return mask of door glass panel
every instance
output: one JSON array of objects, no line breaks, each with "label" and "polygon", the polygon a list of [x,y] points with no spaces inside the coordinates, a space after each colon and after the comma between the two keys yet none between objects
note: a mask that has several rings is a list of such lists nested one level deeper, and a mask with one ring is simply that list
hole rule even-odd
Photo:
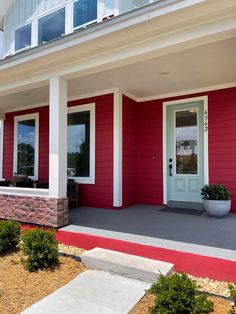
[{"label": "door glass panel", "polygon": [[176,142],[175,140],[176,163],[176,174],[188,174],[193,175],[198,174],[198,141],[197,118],[197,109],[193,109],[189,110],[179,111],[175,113],[175,119],[176,125],[175,134]]}]

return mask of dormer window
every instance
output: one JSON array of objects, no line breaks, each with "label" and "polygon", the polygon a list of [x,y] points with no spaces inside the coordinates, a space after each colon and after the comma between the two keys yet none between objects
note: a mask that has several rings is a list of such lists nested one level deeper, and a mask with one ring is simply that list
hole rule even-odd
[{"label": "dormer window", "polygon": [[17,51],[25,49],[31,46],[31,24],[29,24],[20,28],[15,31],[15,51]]},{"label": "dormer window", "polygon": [[74,28],[78,28],[84,25],[92,23],[97,21],[97,0],[78,0],[74,2],[74,20],[73,24]]},{"label": "dormer window", "polygon": [[50,41],[65,35],[65,8],[63,8],[59,10],[50,14],[39,19],[38,24],[38,44],[42,44]]}]

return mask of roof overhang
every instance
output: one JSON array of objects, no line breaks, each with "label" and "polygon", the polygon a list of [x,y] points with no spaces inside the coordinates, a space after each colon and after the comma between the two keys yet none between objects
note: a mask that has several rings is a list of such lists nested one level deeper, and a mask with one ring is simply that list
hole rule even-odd
[{"label": "roof overhang", "polygon": [[6,13],[9,7],[12,2],[12,0],[0,0],[0,30],[4,29],[3,28],[3,20],[4,16]]},{"label": "roof overhang", "polygon": [[[184,89],[192,90],[209,86],[226,84],[236,82],[235,59],[232,55],[235,50],[236,28],[236,0],[214,1],[191,0],[196,5],[187,6],[190,2],[189,0],[169,1],[164,0],[141,9],[93,26],[42,46],[37,47],[0,61],[0,107],[10,107],[15,103],[19,103],[19,95],[21,91],[22,102],[26,103],[26,97],[22,91],[32,89],[32,98],[36,103],[45,102],[41,95],[46,95],[49,79],[54,76],[61,76],[69,81],[69,89],[76,89],[70,95],[89,93],[93,90],[107,88],[126,88],[138,98],[143,98],[157,94],[168,94],[172,92],[180,92]],[[158,72],[170,71],[169,75],[160,76]],[[170,2],[174,5],[181,4],[182,8],[171,7]],[[195,77],[190,71],[194,69]],[[7,95],[13,99],[6,99]],[[36,92],[41,97],[36,97]],[[47,86],[45,90],[40,88]],[[161,3],[166,5],[161,7]]]}]

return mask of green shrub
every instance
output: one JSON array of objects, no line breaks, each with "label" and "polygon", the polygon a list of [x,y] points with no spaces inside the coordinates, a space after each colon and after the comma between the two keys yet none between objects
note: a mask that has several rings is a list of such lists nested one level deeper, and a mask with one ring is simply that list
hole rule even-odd
[{"label": "green shrub", "polygon": [[231,309],[229,313],[230,314],[236,314],[236,285],[234,284],[229,284],[228,287],[230,291],[230,295],[233,301],[233,305],[232,303]]},{"label": "green shrub", "polygon": [[17,222],[9,220],[0,220],[0,253],[4,253],[7,252],[12,249],[16,248],[16,247],[19,243],[20,239],[20,235],[21,231],[20,224]]},{"label": "green shrub", "polygon": [[175,273],[171,277],[167,278],[161,275],[159,279],[156,283],[154,283],[150,289],[150,292],[155,295],[155,303],[154,307],[150,309],[150,313],[153,314],[159,313],[162,314],[197,314],[210,313],[213,309],[213,304],[211,301],[207,300],[207,296],[202,294],[197,293],[197,285],[186,274],[182,274]]},{"label": "green shrub", "polygon": [[27,259],[23,261],[26,270],[31,271],[37,271],[38,269],[42,269],[50,267],[51,265],[55,265],[58,261],[58,243],[55,238],[55,232],[51,231],[45,231],[41,229],[36,229],[32,230],[28,230],[23,233],[22,240],[22,246],[23,252],[27,257]]},{"label": "green shrub", "polygon": [[203,199],[212,200],[230,200],[230,193],[226,187],[222,184],[213,184],[211,185],[204,185],[204,186],[201,190],[201,194]]}]

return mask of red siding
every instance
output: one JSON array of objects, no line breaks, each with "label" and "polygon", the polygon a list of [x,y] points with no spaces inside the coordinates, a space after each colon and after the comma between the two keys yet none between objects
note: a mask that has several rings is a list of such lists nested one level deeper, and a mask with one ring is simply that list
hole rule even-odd
[{"label": "red siding", "polygon": [[[162,106],[163,102],[167,101],[208,95],[209,143],[209,177],[210,183],[222,183],[228,186],[232,194],[232,212],[236,212],[236,88],[220,90],[173,98],[137,103],[124,97],[123,120],[123,184],[124,206],[134,203],[159,204],[163,204],[163,183],[162,160]],[[136,190],[136,197],[134,192]]]},{"label": "red siding", "polygon": [[113,94],[101,96],[98,97],[74,101],[69,103],[69,106],[79,105],[96,102],[96,118],[95,122],[96,126],[96,135],[95,142],[96,147],[95,152],[95,177],[96,181],[95,184],[79,184],[79,196],[80,204],[88,206],[109,208],[113,207]]},{"label": "red siding", "polygon": [[[96,117],[95,121],[96,127],[96,137],[95,178],[95,184],[83,184],[79,185],[79,189],[80,193],[79,197],[81,205],[110,208],[113,207],[113,94],[70,102],[68,106],[80,105],[90,103],[96,103]],[[12,113],[7,113],[4,125],[4,140],[3,175],[6,180],[12,179],[13,169],[13,156],[14,134],[14,116],[23,115],[38,112],[39,114],[39,180],[43,182],[48,182],[49,148],[49,113],[48,106],[33,109],[20,111]]]}]

